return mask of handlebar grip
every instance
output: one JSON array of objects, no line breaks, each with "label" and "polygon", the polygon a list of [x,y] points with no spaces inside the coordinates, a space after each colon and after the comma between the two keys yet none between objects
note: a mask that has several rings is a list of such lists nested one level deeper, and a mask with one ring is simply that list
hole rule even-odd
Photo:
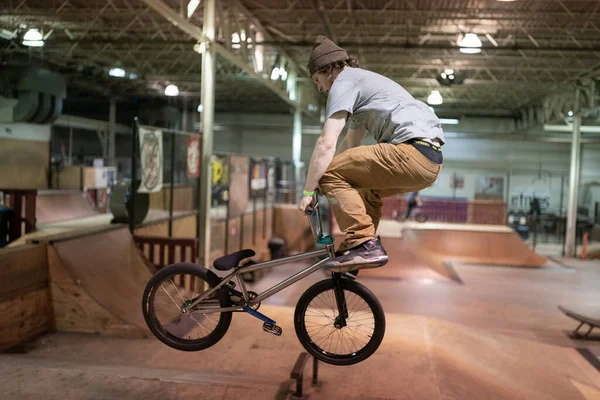
[{"label": "handlebar grip", "polygon": [[314,207],[311,205],[309,205],[305,210],[305,214],[308,216],[312,215],[314,211]]}]

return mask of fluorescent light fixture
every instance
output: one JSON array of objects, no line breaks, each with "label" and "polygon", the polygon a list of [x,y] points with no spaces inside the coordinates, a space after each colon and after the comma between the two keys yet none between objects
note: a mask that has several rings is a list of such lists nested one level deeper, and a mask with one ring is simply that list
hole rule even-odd
[{"label": "fluorescent light fixture", "polygon": [[572,117],[573,115],[573,111],[569,111],[568,114],[569,117]]},{"label": "fluorescent light fixture", "polygon": [[279,73],[280,79],[284,81],[287,79],[287,75],[288,75],[287,71],[282,67],[281,69],[280,67]]},{"label": "fluorescent light fixture", "polygon": [[446,80],[447,76],[445,72],[443,72],[442,71],[441,76],[444,80],[445,78]]},{"label": "fluorescent light fixture", "polygon": [[4,29],[0,29],[0,38],[7,39],[5,40],[10,40],[15,36],[15,32],[14,31],[12,32],[8,30]]},{"label": "fluorescent light fixture", "polygon": [[178,96],[179,94],[179,90],[177,86],[172,84],[169,84],[165,89],[164,94],[167,96]]},{"label": "fluorescent light fixture", "polygon": [[240,43],[240,37],[238,33],[236,32],[235,31],[232,35],[232,43]]},{"label": "fluorescent light fixture", "polygon": [[316,105],[310,104],[308,105],[308,109],[310,112],[314,112],[318,110],[318,107]]},{"label": "fluorescent light fixture", "polygon": [[124,69],[120,68],[111,68],[108,73],[110,77],[111,76],[121,78],[122,78],[126,76],[126,73]]},{"label": "fluorescent light fixture", "polygon": [[451,74],[452,75],[448,75],[448,79],[452,80],[456,77],[455,76]]},{"label": "fluorescent light fixture", "polygon": [[451,75],[454,74],[454,70],[452,69],[445,69],[444,73],[447,75]]},{"label": "fluorescent light fixture", "polygon": [[279,77],[279,68],[277,67],[275,67],[272,72],[271,76],[271,80],[277,80]]},{"label": "fluorescent light fixture", "polygon": [[246,41],[246,34],[244,30],[241,30],[240,35],[241,41]]},{"label": "fluorescent light fixture", "polygon": [[40,47],[44,46],[43,36],[42,35],[39,31],[38,29],[29,29],[25,34],[23,37],[23,42],[22,40],[23,45],[31,47]]},{"label": "fluorescent light fixture", "polygon": [[193,14],[195,12],[201,1],[202,0],[190,0],[187,7],[187,18],[189,19]]},{"label": "fluorescent light fixture", "polygon": [[467,33],[458,44],[461,47],[473,48],[477,48],[482,46],[482,43],[477,34],[473,33]]},{"label": "fluorescent light fixture", "polygon": [[201,113],[203,110],[203,105],[201,104],[199,104],[197,108],[197,112]]},{"label": "fluorescent light fixture", "polygon": [[445,125],[455,125],[459,124],[459,120],[458,119],[454,119],[440,118],[440,122]]},{"label": "fluorescent light fixture", "polygon": [[443,100],[441,95],[439,91],[437,90],[433,90],[430,95],[429,95],[427,100],[428,104],[433,105],[439,105],[443,103]]}]

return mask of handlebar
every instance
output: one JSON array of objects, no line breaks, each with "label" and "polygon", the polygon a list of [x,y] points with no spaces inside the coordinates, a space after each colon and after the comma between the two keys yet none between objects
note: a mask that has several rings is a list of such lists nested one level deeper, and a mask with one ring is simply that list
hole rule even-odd
[{"label": "handlebar", "polygon": [[322,236],[322,225],[320,212],[319,207],[318,198],[319,192],[316,188],[313,195],[313,200],[311,204],[305,209],[305,215],[308,217],[311,230],[316,241]]}]

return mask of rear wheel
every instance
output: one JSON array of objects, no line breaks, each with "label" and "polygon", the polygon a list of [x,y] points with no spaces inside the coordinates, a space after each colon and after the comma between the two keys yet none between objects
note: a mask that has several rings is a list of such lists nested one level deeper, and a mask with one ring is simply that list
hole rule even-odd
[{"label": "rear wheel", "polygon": [[[232,312],[214,313],[203,313],[194,309],[184,312],[185,308],[197,298],[215,282],[208,277],[209,271],[202,267],[194,264],[182,263],[170,265],[162,269],[149,280],[143,295],[143,312],[146,323],[153,334],[163,343],[173,348],[184,351],[197,351],[205,349],[215,344],[224,336],[228,329],[232,318]],[[197,305],[197,307],[205,307],[209,306],[218,308],[231,306],[231,301],[226,289],[221,289]]]},{"label": "rear wheel", "polygon": [[378,300],[372,292],[360,283],[344,279],[339,281],[347,311],[346,326],[339,328],[339,313],[336,299],[333,279],[329,279],[318,282],[307,290],[301,297],[296,306],[294,322],[296,333],[300,342],[309,353],[325,363],[336,365],[351,365],[365,360],[375,352],[383,340],[385,329],[385,314]]}]

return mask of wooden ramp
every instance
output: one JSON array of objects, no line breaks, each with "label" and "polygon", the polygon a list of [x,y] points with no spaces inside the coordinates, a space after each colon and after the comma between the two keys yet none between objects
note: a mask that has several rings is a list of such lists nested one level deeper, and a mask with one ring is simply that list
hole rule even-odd
[{"label": "wooden ramp", "polygon": [[[461,282],[450,263],[457,262],[481,265],[512,266],[538,268],[546,264],[548,260],[531,250],[513,230],[505,226],[437,223],[401,223],[394,221],[382,220],[377,233],[380,237],[390,259],[388,264],[379,268],[361,270],[360,275],[366,277],[426,280],[450,280]],[[339,244],[343,239],[343,235],[334,224],[335,243]]]},{"label": "wooden ramp", "polygon": [[36,201],[36,224],[41,225],[52,222],[88,217],[98,214],[97,213],[81,191],[66,190],[64,191],[53,191],[39,192]]},{"label": "wooden ramp", "polygon": [[150,270],[138,252],[127,228],[116,228],[89,235],[55,240],[48,244],[48,262],[50,277],[50,287],[57,331],[98,333],[125,336],[144,336],[148,334],[142,311],[142,295],[146,284],[151,276]]}]

